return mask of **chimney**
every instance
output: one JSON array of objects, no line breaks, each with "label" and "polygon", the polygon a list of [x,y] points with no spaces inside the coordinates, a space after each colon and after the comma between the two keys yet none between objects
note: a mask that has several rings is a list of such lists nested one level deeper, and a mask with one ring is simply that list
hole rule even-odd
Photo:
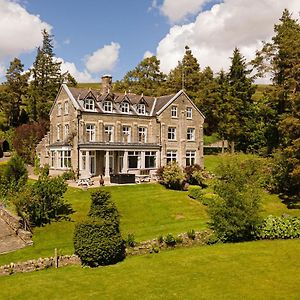
[{"label": "chimney", "polygon": [[112,86],[112,76],[110,75],[103,75],[101,79],[102,79],[101,86],[101,93],[103,94],[110,93]]}]

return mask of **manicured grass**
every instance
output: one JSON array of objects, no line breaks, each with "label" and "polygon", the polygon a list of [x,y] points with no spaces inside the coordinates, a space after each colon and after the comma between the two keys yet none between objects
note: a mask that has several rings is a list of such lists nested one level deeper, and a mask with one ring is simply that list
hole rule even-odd
[{"label": "manicured grass", "polygon": [[24,274],[18,274],[0,278],[1,289],[0,294],[0,299],[299,299],[300,291],[300,240],[293,240],[261,241],[253,242],[178,249],[144,256],[127,258],[124,262],[111,266],[92,269],[78,266],[67,267]]},{"label": "manicured grass", "polygon": [[[124,237],[129,233],[133,233],[138,241],[146,240],[170,233],[176,234],[193,229],[200,230],[205,228],[208,219],[205,207],[196,201],[192,200],[187,196],[187,192],[174,191],[168,190],[158,184],[143,184],[139,185],[113,186],[104,188],[111,192],[113,201],[115,202],[121,215],[121,230]],[[34,245],[11,253],[0,255],[0,265],[7,263],[27,260],[42,257],[52,256],[56,247],[61,254],[70,254],[74,252],[72,239],[75,222],[83,218],[87,215],[90,205],[90,192],[94,189],[90,189],[86,192],[76,188],[68,188],[65,198],[68,202],[72,203],[73,208],[76,212],[71,216],[71,221],[54,222],[44,227],[35,229],[33,237]]]}]

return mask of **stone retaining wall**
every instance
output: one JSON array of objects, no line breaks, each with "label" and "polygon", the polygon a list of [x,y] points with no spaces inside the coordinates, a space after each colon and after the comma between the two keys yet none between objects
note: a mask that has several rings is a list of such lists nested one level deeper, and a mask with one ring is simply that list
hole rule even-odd
[{"label": "stone retaining wall", "polygon": [[24,229],[21,218],[13,215],[8,211],[2,207],[0,207],[0,218],[7,223],[10,228],[24,241],[26,245],[32,245],[33,243],[31,237],[32,239],[32,235],[31,232]]},{"label": "stone retaining wall", "polygon": [[45,258],[40,258],[36,260],[31,260],[24,262],[16,263],[12,263],[0,267],[0,276],[7,275],[11,275],[15,273],[22,273],[29,272],[46,269],[52,267],[59,267],[69,265],[81,264],[81,262],[78,256],[76,255],[67,255],[63,256],[58,256],[57,258],[53,257]]},{"label": "stone retaining wall", "polygon": [[[157,239],[155,239],[139,243],[135,247],[126,247],[126,255],[129,256],[144,255],[142,254],[156,253],[162,250],[175,248],[182,247],[190,247],[196,245],[205,245],[211,236],[213,231],[207,230],[199,232],[195,232],[195,237],[192,239],[188,237],[187,233],[180,234],[174,237],[178,240],[174,246],[167,245],[165,242],[161,242]],[[0,266],[0,276],[6,275],[10,275],[16,273],[20,273],[29,272],[46,269],[52,267],[59,267],[69,265],[80,265],[81,263],[80,258],[76,255],[64,255],[66,256],[61,256],[45,258],[40,258],[36,260],[30,260],[25,262],[15,263],[11,263],[7,265]]]},{"label": "stone retaining wall", "polygon": [[195,238],[193,239],[189,238],[187,233],[183,233],[178,235],[179,236],[174,236],[177,241],[174,245],[169,245],[164,242],[159,242],[158,238],[144,242],[138,243],[133,247],[126,247],[126,255],[140,255],[152,253],[156,253],[162,250],[175,248],[182,247],[190,247],[196,245],[206,245],[208,241],[212,234],[212,230],[203,230],[205,231],[195,232]]}]

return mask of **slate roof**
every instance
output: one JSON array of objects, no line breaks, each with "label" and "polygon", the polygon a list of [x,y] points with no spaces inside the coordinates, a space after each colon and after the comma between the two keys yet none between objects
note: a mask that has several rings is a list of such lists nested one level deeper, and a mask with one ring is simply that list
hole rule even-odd
[{"label": "slate roof", "polygon": [[82,88],[68,87],[64,84],[64,88],[68,90],[73,97],[71,100],[76,102],[76,104],[74,103],[77,107],[79,106],[81,111],[85,111],[83,105],[84,99],[92,97],[91,98],[95,99],[95,112],[104,112],[101,105],[103,101],[107,100],[111,100],[113,102],[114,112],[120,112],[119,107],[120,103],[124,101],[128,101],[131,107],[131,114],[137,114],[135,109],[138,103],[144,103],[146,108],[146,115],[153,116],[157,114],[174,96],[178,94],[173,94],[165,96],[158,97],[154,97],[134,94],[135,93],[111,93],[101,94],[101,91],[97,89],[86,89]]}]

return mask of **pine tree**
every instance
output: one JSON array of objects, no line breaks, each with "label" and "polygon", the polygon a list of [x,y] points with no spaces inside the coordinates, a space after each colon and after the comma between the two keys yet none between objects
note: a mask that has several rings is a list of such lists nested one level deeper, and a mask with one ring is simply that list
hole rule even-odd
[{"label": "pine tree", "polygon": [[300,201],[300,106],[300,24],[298,20],[293,18],[289,11],[285,8],[279,23],[274,26],[274,36],[271,42],[265,44],[261,51],[258,51],[256,59],[253,63],[261,75],[268,71],[271,73],[274,87],[274,91],[272,94],[272,98],[277,107],[278,136],[279,146],[283,147],[283,157],[285,160],[286,172],[282,172],[279,180],[283,183],[279,192],[284,193],[289,199],[289,201]]},{"label": "pine tree", "polygon": [[24,111],[21,118],[22,105],[24,104],[24,100],[27,95],[28,85],[28,80],[29,74],[27,73],[23,74],[24,70],[23,68],[24,66],[18,58],[14,58],[10,63],[10,65],[6,73],[6,77],[7,81],[4,83],[4,87],[0,95],[0,99],[1,107],[4,112],[7,122],[8,127],[16,127],[20,125],[24,119]]},{"label": "pine tree", "polygon": [[185,48],[185,54],[181,62],[179,62],[176,68],[170,71],[167,81],[167,85],[170,92],[177,92],[181,89],[184,89],[185,91],[192,100],[196,99],[199,88],[200,82],[200,67],[197,59],[193,56],[192,52],[187,45]]},{"label": "pine tree", "polygon": [[254,86],[252,84],[254,80],[248,76],[250,72],[247,68],[245,58],[241,54],[238,48],[234,48],[233,55],[231,58],[231,64],[228,76],[228,92],[226,96],[227,108],[228,111],[224,114],[226,125],[224,129],[225,130],[224,134],[231,143],[232,153],[234,149],[235,142],[238,142],[238,147],[242,150],[247,150],[247,134],[249,131],[247,124],[251,123],[252,111],[252,96],[255,90]]},{"label": "pine tree", "polygon": [[39,119],[48,119],[50,109],[57,94],[59,88],[63,81],[63,77],[61,73],[61,62],[55,61],[54,56],[52,41],[52,36],[45,30],[43,30],[43,43],[42,47],[37,49],[37,53],[35,61],[31,70],[32,77],[33,79],[30,86],[30,100],[29,105],[31,118],[35,121]]},{"label": "pine tree", "polygon": [[158,96],[164,94],[164,86],[165,76],[160,70],[160,62],[155,56],[143,59],[134,69],[128,72],[124,77],[122,81],[117,82],[114,86],[115,90],[122,91],[129,91],[137,94],[141,94],[154,96]]}]

